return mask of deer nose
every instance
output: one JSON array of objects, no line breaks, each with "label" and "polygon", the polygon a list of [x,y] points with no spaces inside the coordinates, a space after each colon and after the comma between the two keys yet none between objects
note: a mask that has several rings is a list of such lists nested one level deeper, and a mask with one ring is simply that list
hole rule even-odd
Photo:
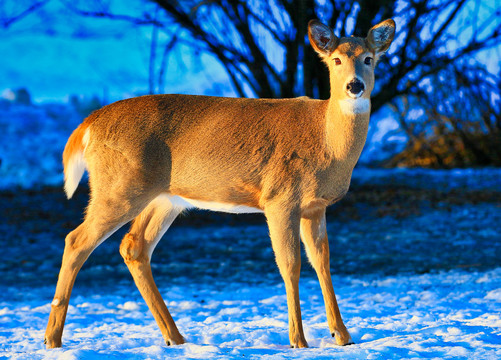
[{"label": "deer nose", "polygon": [[347,91],[352,94],[355,95],[361,95],[365,88],[364,83],[360,80],[356,78],[347,84]]}]

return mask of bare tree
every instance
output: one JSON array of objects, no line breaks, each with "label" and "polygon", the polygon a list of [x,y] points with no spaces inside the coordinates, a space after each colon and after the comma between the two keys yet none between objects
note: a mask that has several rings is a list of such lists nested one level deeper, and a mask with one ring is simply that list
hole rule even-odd
[{"label": "bare tree", "polygon": [[408,138],[405,150],[385,162],[385,166],[412,166],[446,168],[480,166],[501,166],[501,97],[501,80],[481,67],[473,67],[461,61],[450,65],[432,77],[429,89],[418,96],[413,95],[396,98],[391,101],[391,107],[400,123],[400,130],[405,132]]},{"label": "bare tree", "polygon": [[46,5],[50,0],[43,0],[35,1],[29,0],[31,1],[23,1],[11,2],[7,1],[3,2],[0,6],[0,26],[5,29],[9,28],[11,26],[15,23],[21,20],[31,14],[37,11]]},{"label": "bare tree", "polygon": [[[500,48],[501,28],[501,0],[482,2],[471,0],[357,0],[254,0],[147,0],[142,14],[117,14],[110,10],[109,0],[99,0],[75,4],[68,0],[60,0],[76,13],[85,16],[122,20],[141,26],[152,26],[150,54],[150,73],[149,92],[162,92],[167,57],[175,45],[184,43],[203,52],[211,54],[223,65],[237,95],[278,98],[304,95],[326,99],[330,92],[326,69],[311,49],[306,38],[307,22],[315,17],[331,26],[339,36],[365,36],[369,28],[382,19],[392,17],[397,21],[397,38],[377,68],[378,83],[373,96],[372,107],[373,113],[387,103],[399,116],[401,127],[409,139],[409,147],[415,148],[417,143],[423,143],[423,149],[430,145],[417,135],[437,118],[456,119],[458,123],[464,120],[445,111],[442,103],[454,102],[459,83],[463,84],[461,91],[471,93],[464,83],[475,89],[476,79],[482,81],[486,78],[479,62],[472,59],[479,53],[487,49]],[[488,113],[496,117],[497,106],[492,100],[492,91],[489,87],[491,103],[482,102],[474,95],[461,98],[461,106],[477,107],[478,111],[469,111],[476,116]],[[410,110],[415,107],[426,110],[420,124],[413,121]],[[169,33],[169,41],[164,41],[159,49],[158,32]],[[461,134],[459,125],[455,126],[450,122],[444,129],[455,128],[456,133]],[[460,143],[473,143],[466,136]],[[485,162],[477,151],[476,160]],[[499,74],[494,74],[495,82],[499,83]],[[168,30],[176,28],[176,37]]]},{"label": "bare tree", "polygon": [[[372,106],[374,112],[397,96],[419,94],[422,80],[437,73],[446,66],[485,49],[497,46],[501,37],[501,17],[499,6],[464,0],[411,0],[399,2],[392,0],[329,0],[320,3],[315,0],[258,0],[254,1],[236,0],[148,0],[162,8],[166,12],[160,15],[154,8],[138,16],[111,13],[105,9],[82,10],[73,5],[73,10],[82,15],[123,20],[139,25],[152,25],[165,29],[177,24],[191,36],[190,43],[216,57],[226,69],[235,90],[240,96],[279,97],[307,96],[325,98],[329,96],[328,80],[326,70],[306,40],[307,23],[310,19],[318,18],[333,28],[342,36],[364,36],[374,23],[384,18],[392,17],[397,20],[398,36],[393,47],[377,69],[381,84],[376,90]],[[480,11],[492,15],[482,17]],[[455,42],[453,51],[450,45],[451,41]]]},{"label": "bare tree", "polygon": [[221,62],[225,68],[237,93],[241,96],[276,97],[290,97],[301,95],[328,97],[328,75],[324,66],[305,41],[308,20],[320,17],[317,13],[319,9],[314,0],[281,1],[283,0],[250,2],[244,1],[183,1],[155,0],[166,12],[168,17],[190,32],[192,36]]},{"label": "bare tree", "polygon": [[[377,90],[372,104],[374,112],[396,97],[420,93],[423,79],[436,74],[447,65],[487,48],[497,46],[501,35],[501,25],[499,19],[499,9],[491,9],[496,16],[481,17],[477,2],[462,0],[449,0],[438,2],[427,0],[412,0],[397,3],[391,0],[327,1],[321,5],[314,0],[237,1],[221,0],[207,1],[193,0],[189,1],[152,0],[166,11],[167,17],[189,31],[195,40],[218,58],[227,71],[238,94],[262,97],[287,97],[303,95],[325,98],[329,95],[326,72],[305,41],[305,30],[310,19],[319,18],[337,30],[341,36],[352,35],[365,36],[368,29],[378,20],[388,17],[396,17],[399,28],[396,44],[377,69],[382,83]],[[467,6],[474,6],[476,11],[469,11],[469,23],[459,24],[461,15],[468,11]],[[455,50],[448,50],[450,41],[456,40]]]}]

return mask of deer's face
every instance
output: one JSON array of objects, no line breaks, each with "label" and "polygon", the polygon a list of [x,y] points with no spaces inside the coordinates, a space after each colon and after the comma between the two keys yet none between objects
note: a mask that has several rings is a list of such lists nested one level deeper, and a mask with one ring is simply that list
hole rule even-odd
[{"label": "deer's face", "polygon": [[337,98],[341,99],[346,98],[356,99],[362,97],[369,98],[374,85],[374,77],[375,53],[364,43],[363,39],[357,38],[342,38],[334,51],[325,59],[329,68],[331,85]]},{"label": "deer's face", "polygon": [[309,36],[311,44],[327,65],[330,73],[331,96],[339,100],[360,99],[369,99],[374,86],[374,69],[379,56],[388,49],[394,36],[395,24],[392,20],[387,20],[373,27],[365,39],[356,37],[344,38],[337,38],[329,28],[317,21],[311,20],[309,26]]}]

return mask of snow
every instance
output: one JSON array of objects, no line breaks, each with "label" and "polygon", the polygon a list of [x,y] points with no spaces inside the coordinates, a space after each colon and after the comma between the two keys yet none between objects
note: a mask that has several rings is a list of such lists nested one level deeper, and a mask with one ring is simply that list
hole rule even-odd
[{"label": "snow", "polygon": [[206,359],[210,358],[227,359],[239,358],[260,359],[325,359],[339,357],[346,359],[402,359],[435,358],[496,359],[501,357],[501,267],[484,273],[455,271],[421,275],[375,276],[333,276],[335,287],[342,315],[356,345],[337,347],[329,333],[320,288],[315,279],[304,279],[299,283],[305,335],[310,345],[310,349],[289,349],[288,344],[287,308],[283,285],[250,286],[240,283],[228,283],[221,279],[216,280],[217,284],[186,282],[184,286],[159,287],[169,308],[188,344],[169,347],[165,345],[155,322],[138,293],[131,292],[132,284],[118,285],[101,293],[81,293],[73,298],[70,305],[61,349],[45,350],[42,341],[50,307],[51,287],[38,287],[30,289],[3,289],[0,299],[0,350],[13,359],[133,359]]}]

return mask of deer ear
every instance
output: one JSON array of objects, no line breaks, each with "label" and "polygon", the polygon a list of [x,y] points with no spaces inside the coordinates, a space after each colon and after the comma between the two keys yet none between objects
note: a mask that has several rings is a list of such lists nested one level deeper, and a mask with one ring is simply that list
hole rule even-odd
[{"label": "deer ear", "polygon": [[317,20],[311,20],[308,25],[308,36],[311,44],[315,51],[323,57],[330,55],[334,50],[337,46],[339,40],[334,34],[331,29]]},{"label": "deer ear", "polygon": [[387,51],[390,45],[394,38],[395,32],[395,23],[392,19],[388,19],[376,25],[369,30],[367,37],[367,42],[369,46],[376,54],[378,56]]}]

